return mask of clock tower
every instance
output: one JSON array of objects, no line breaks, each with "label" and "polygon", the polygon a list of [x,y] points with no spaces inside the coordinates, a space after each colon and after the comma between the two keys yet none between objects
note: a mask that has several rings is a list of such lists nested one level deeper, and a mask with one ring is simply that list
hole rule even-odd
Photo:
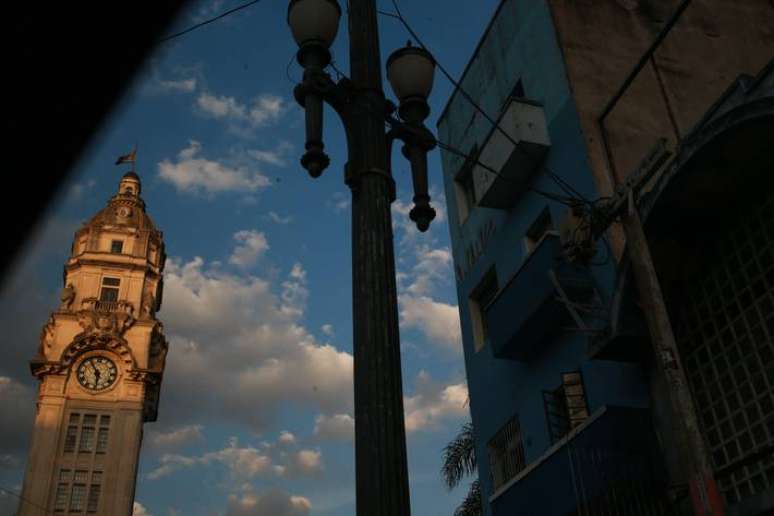
[{"label": "clock tower", "polygon": [[40,380],[32,439],[18,514],[22,516],[69,515],[129,516],[132,512],[138,461],[144,422],[156,420],[161,383],[168,346],[156,314],[161,304],[165,255],[162,235],[145,211],[140,179],[135,172],[128,172],[121,178],[117,192],[102,209],[76,232],[70,256],[64,267],[64,285],[59,308],[53,312],[41,332],[39,348],[31,363],[32,374]]}]

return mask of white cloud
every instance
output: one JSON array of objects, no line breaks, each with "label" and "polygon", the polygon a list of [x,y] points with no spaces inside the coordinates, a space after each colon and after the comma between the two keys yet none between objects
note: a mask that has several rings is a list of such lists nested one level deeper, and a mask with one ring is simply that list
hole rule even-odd
[{"label": "white cloud", "polygon": [[352,416],[348,414],[335,414],[330,416],[321,414],[315,418],[314,436],[318,439],[324,441],[338,441],[351,442],[354,438],[354,420]]},{"label": "white cloud", "polygon": [[329,337],[334,335],[335,333],[334,328],[332,324],[323,324],[321,327],[321,331],[324,335],[329,336]]},{"label": "white cloud", "polygon": [[251,149],[246,151],[248,155],[260,163],[262,163],[279,167],[283,167],[287,165],[285,158],[294,148],[290,142],[283,140],[281,140],[274,149]]},{"label": "white cloud", "polygon": [[186,425],[167,432],[156,431],[152,430],[149,434],[148,440],[153,447],[160,448],[175,448],[196,442],[204,441],[202,433],[203,425],[196,425]]},{"label": "white cloud", "polygon": [[258,170],[242,165],[231,166],[225,163],[200,156],[202,145],[197,141],[191,139],[189,146],[179,151],[176,163],[166,159],[158,163],[159,177],[163,180],[172,184],[178,191],[187,193],[202,192],[211,194],[232,191],[249,192],[264,188],[270,184],[270,180]]},{"label": "white cloud", "polygon": [[291,432],[287,431],[282,431],[278,439],[278,442],[284,444],[295,444],[296,442],[296,438]]},{"label": "white cloud", "polygon": [[402,327],[409,329],[417,329],[423,334],[434,344],[455,352],[461,352],[461,334],[458,310],[457,306],[438,301],[426,296],[399,295],[400,323]]},{"label": "white cloud", "polygon": [[267,215],[270,220],[278,224],[283,225],[289,224],[294,219],[290,215],[282,216],[277,213],[271,210]]},{"label": "white cloud", "polygon": [[293,469],[298,472],[305,475],[313,475],[321,471],[322,471],[322,456],[319,450],[304,449],[294,453],[292,464],[294,467]]},{"label": "white cloud", "polygon": [[196,99],[197,107],[204,113],[217,119],[229,118],[234,119],[244,119],[247,115],[246,107],[238,102],[234,97],[220,96],[212,95],[206,92],[202,92]]},{"label": "white cloud", "polygon": [[229,496],[226,516],[262,516],[266,515],[277,516],[308,516],[312,505],[308,499],[302,496],[295,496],[278,489],[273,489],[260,495],[250,492],[246,493],[241,496],[233,495]]},{"label": "white cloud", "polygon": [[133,509],[132,516],[152,516],[152,514],[140,503],[136,501],[135,501],[133,505]]},{"label": "white cloud", "polygon": [[451,419],[460,419],[469,417],[469,412],[467,406],[468,391],[465,383],[443,385],[434,381],[426,371],[419,371],[416,382],[415,395],[404,397],[405,424],[407,433],[435,429],[441,422]]},{"label": "white cloud", "polygon": [[[286,101],[281,97],[270,94],[261,94],[249,105],[239,101],[234,97],[203,92],[196,98],[196,107],[199,113],[212,118],[229,122],[233,131],[238,134],[249,135],[248,128],[256,129],[277,122],[287,110]],[[273,155],[264,151],[253,151],[253,158],[260,160],[279,160],[278,154]],[[287,149],[287,142],[281,144],[281,148]]]},{"label": "white cloud", "polygon": [[258,260],[269,248],[268,242],[263,232],[259,232],[255,230],[243,230],[235,233],[233,237],[238,243],[229,259],[230,263],[244,269],[252,267]]},{"label": "white cloud", "polygon": [[351,196],[343,192],[334,192],[331,198],[327,201],[327,205],[333,209],[336,213],[342,213],[348,209],[351,205]]},{"label": "white cloud", "polygon": [[320,344],[298,321],[303,317],[308,296],[303,267],[296,262],[281,285],[277,295],[266,280],[250,275],[234,275],[208,265],[200,258],[185,262],[172,258],[168,262],[165,278],[165,300],[161,316],[170,335],[170,346],[163,396],[168,415],[179,422],[205,412],[224,420],[246,424],[255,432],[265,431],[272,422],[279,407],[285,406],[318,408],[323,413],[347,412],[352,408],[352,356],[328,344]]},{"label": "white cloud", "polygon": [[199,466],[222,465],[227,469],[233,482],[242,484],[256,478],[285,477],[293,478],[307,476],[316,476],[323,470],[322,455],[319,450],[299,449],[296,437],[288,431],[282,431],[276,442],[263,442],[260,448],[249,446],[240,446],[237,438],[232,437],[223,449],[192,456],[177,454],[163,454],[158,460],[158,466],[146,475],[149,480],[157,480],[180,470],[189,469]]},{"label": "white cloud", "polygon": [[253,125],[257,127],[278,120],[285,111],[286,107],[284,99],[275,95],[265,94],[258,97],[255,101],[249,113],[249,118]]},{"label": "white cloud", "polygon": [[158,87],[163,91],[189,93],[195,91],[197,84],[197,78],[187,78],[189,79],[173,80],[158,80]]},{"label": "white cloud", "polygon": [[452,273],[452,257],[449,248],[442,248],[432,249],[427,246],[420,246],[416,248],[417,262],[412,270],[413,282],[405,289],[409,294],[418,296],[430,294],[439,283],[448,283]]},{"label": "white cloud", "polygon": [[146,475],[149,480],[156,480],[182,469],[189,469],[198,465],[209,465],[215,463],[219,463],[225,466],[235,480],[246,481],[271,471],[271,458],[252,446],[240,447],[236,439],[232,438],[228,445],[222,449],[214,452],[208,452],[199,456],[188,456],[176,454],[163,454],[159,460],[159,466]]}]

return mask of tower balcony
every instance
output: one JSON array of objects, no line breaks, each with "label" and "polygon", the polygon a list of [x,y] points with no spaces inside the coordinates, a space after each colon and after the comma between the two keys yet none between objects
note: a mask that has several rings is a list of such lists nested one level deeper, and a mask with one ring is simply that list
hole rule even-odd
[{"label": "tower balcony", "polygon": [[480,166],[475,167],[472,174],[477,205],[487,207],[509,210],[526,189],[539,167],[550,147],[550,142],[545,115],[542,105],[528,99],[512,97],[497,123],[509,137],[496,129],[492,130],[481,148],[479,162],[498,172],[497,174]]},{"label": "tower balcony", "polygon": [[126,313],[124,314],[132,315],[134,311],[134,305],[126,300],[109,301],[105,301],[92,297],[83,299],[81,303],[82,309],[103,313]]},{"label": "tower balcony", "polygon": [[581,302],[590,298],[594,291],[593,279],[588,268],[568,262],[562,250],[562,244],[557,234],[547,234],[526,259],[522,266],[505,284],[488,305],[484,308],[489,338],[495,357],[524,361],[528,361],[538,354],[542,342],[553,331],[558,331],[574,323],[563,297],[575,302]]},{"label": "tower balcony", "polygon": [[657,447],[648,410],[628,407],[603,406],[586,420],[549,448],[539,457],[493,493],[489,498],[493,515],[534,514],[549,516],[562,516],[580,514],[668,514],[669,503],[666,497],[666,487],[662,481],[665,477]]}]

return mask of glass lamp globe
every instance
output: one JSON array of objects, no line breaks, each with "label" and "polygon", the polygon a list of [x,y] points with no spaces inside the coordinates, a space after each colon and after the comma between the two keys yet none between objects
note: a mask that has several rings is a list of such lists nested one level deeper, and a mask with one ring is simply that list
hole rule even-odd
[{"label": "glass lamp globe", "polygon": [[287,21],[295,41],[300,47],[310,44],[320,44],[326,48],[330,47],[336,36],[342,12],[337,0],[291,0],[288,7]]},{"label": "glass lamp globe", "polygon": [[401,103],[409,99],[426,100],[429,96],[433,85],[435,62],[431,54],[422,48],[414,47],[408,41],[407,46],[392,53],[387,61],[387,77],[394,93]]}]

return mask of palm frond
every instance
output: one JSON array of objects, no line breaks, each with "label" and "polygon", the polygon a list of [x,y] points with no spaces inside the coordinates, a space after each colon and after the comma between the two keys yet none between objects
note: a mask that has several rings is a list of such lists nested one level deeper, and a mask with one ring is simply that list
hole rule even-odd
[{"label": "palm frond", "polygon": [[454,439],[446,445],[443,451],[443,463],[441,469],[441,474],[445,484],[450,490],[457,486],[465,475],[470,475],[476,471],[476,465],[475,444],[472,423],[468,422],[463,425],[460,431]]},{"label": "palm frond", "polygon": [[471,485],[468,493],[465,498],[455,511],[453,516],[480,516],[483,514],[481,500],[480,484],[479,480],[475,480]]}]

